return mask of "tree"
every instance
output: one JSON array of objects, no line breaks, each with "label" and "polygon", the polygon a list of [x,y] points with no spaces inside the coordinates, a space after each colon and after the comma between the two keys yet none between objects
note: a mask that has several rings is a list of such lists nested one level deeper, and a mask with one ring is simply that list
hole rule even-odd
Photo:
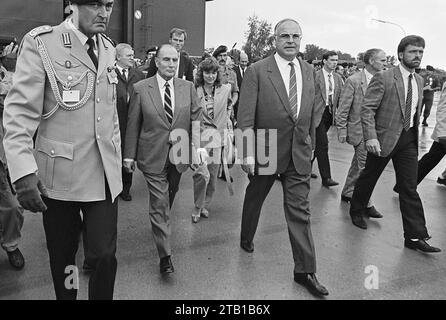
[{"label": "tree", "polygon": [[319,46],[313,44],[309,44],[305,46],[304,56],[307,61],[314,61],[312,60],[322,59],[322,55],[328,50],[319,47]]},{"label": "tree", "polygon": [[272,53],[274,49],[273,43],[274,37],[272,33],[272,29],[271,24],[264,20],[259,19],[259,17],[255,15],[248,18],[248,31],[245,32],[246,42],[243,47],[243,51],[248,55],[250,61],[254,61],[265,57]]}]

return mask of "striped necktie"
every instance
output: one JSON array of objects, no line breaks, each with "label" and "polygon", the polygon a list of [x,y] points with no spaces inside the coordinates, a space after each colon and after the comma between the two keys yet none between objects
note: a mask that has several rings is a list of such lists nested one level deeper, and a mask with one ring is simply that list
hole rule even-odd
[{"label": "striped necktie", "polygon": [[171,99],[170,90],[170,86],[168,82],[166,82],[165,85],[164,104],[164,109],[168,120],[170,124],[172,124],[173,116],[173,112]]},{"label": "striped necktie", "polygon": [[329,75],[328,73],[329,90],[328,97],[328,101],[330,108],[330,113],[332,112],[331,108],[333,104],[333,83],[331,78],[332,76],[331,72]]},{"label": "striped necktie", "polygon": [[407,131],[410,129],[411,116],[412,102],[412,80],[413,76],[411,73],[409,76],[408,87],[408,89],[406,101],[406,105],[404,123],[404,130]]},{"label": "striped necktie", "polygon": [[297,111],[298,104],[297,87],[297,83],[295,70],[293,61],[289,63],[289,64],[291,68],[290,72],[289,89],[289,99],[291,110],[293,116],[293,120],[297,120],[298,116]]}]

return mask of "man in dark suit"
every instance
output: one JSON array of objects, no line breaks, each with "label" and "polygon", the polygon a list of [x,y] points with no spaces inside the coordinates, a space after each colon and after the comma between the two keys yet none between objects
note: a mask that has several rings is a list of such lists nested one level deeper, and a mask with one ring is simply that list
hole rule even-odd
[{"label": "man in dark suit", "polygon": [[[252,139],[248,139],[246,154],[242,154],[243,160],[242,169],[248,173],[249,183],[247,187],[243,207],[241,233],[241,248],[250,253],[254,250],[253,241],[263,203],[279,173],[283,188],[284,208],[294,260],[294,281],[305,286],[309,291],[318,296],[328,295],[328,291],[318,281],[315,274],[316,270],[315,252],[310,225],[309,195],[312,151],[314,146],[315,126],[314,118],[316,113],[314,101],[315,93],[314,71],[310,65],[296,57],[299,50],[302,32],[298,22],[292,19],[285,19],[278,22],[274,30],[276,49],[275,54],[248,67],[243,82],[241,93],[239,116],[239,134],[248,135],[254,133]],[[270,161],[265,164],[263,160],[266,154],[270,154]],[[256,149],[253,141],[257,141]],[[266,152],[261,155],[260,150]],[[241,141],[239,136],[236,140]]]},{"label": "man in dark suit", "polygon": [[[194,66],[192,61],[188,56],[187,52],[183,51],[182,49],[187,38],[187,34],[185,30],[177,28],[173,28],[170,33],[169,43],[176,49],[179,54],[179,62],[175,76],[175,77],[187,80],[193,82],[193,74]],[[154,58],[150,62],[149,67],[147,71],[147,78],[153,77],[157,72],[157,67]]]},{"label": "man in dark suit", "polygon": [[[124,141],[126,132],[130,98],[133,92],[133,85],[137,82],[144,79],[144,75],[140,70],[133,68],[134,64],[134,51],[130,45],[123,43],[121,43],[116,46],[116,66],[118,78],[118,83],[116,88],[117,92],[117,109],[118,113],[121,137],[121,149],[123,153],[125,144]],[[131,201],[132,199],[130,194],[130,190],[132,182],[132,172],[127,172],[123,168],[122,172],[123,190],[119,196],[125,201]]]},{"label": "man in dark suit", "polygon": [[328,188],[340,184],[332,179],[328,153],[328,139],[327,132],[334,123],[334,118],[343,84],[342,78],[335,71],[338,61],[338,56],[336,52],[332,51],[328,51],[322,57],[323,66],[321,70],[317,71],[316,76],[316,86],[318,86],[318,94],[316,97],[317,110],[323,110],[316,116],[316,146],[313,161],[317,158],[319,170],[322,181],[322,185]]},{"label": "man in dark suit", "polygon": [[[143,172],[149,191],[149,212],[153,235],[160,259],[160,272],[164,274],[174,272],[171,256],[170,236],[171,238],[170,209],[179,185],[181,174],[189,168],[189,143],[191,134],[193,146],[200,146],[200,132],[191,132],[192,122],[197,121],[194,125],[200,128],[201,111],[194,86],[191,82],[180,79],[174,77],[178,63],[178,53],[172,45],[164,44],[159,47],[155,57],[157,68],[157,75],[134,84],[134,90],[131,99],[126,135],[124,154],[124,166],[129,172],[134,170],[136,160],[139,169]],[[207,156],[206,150],[198,148],[197,153],[203,162]],[[178,159],[178,147],[182,148]],[[183,132],[189,136],[183,137]]]},{"label": "man in dark suit", "polygon": [[[242,51],[240,54],[239,59],[239,65],[234,67],[233,69],[236,74],[237,79],[237,83],[240,91],[245,71],[248,65],[248,57],[246,53]],[[234,118],[237,119],[239,101],[238,101],[233,105],[233,110]]]},{"label": "man in dark suit", "polygon": [[378,179],[388,163],[392,159],[399,191],[400,208],[402,215],[404,234],[404,246],[413,249],[417,249],[426,252],[438,252],[442,250],[431,246],[425,241],[430,238],[427,230],[422,203],[417,191],[418,127],[421,111],[423,84],[423,79],[415,72],[415,68],[419,67],[424,51],[425,43],[424,39],[418,36],[411,35],[402,39],[398,47],[398,57],[400,65],[389,70],[379,72],[374,75],[367,89],[361,108],[361,118],[365,143],[368,153],[365,167],[356,183],[351,202],[350,213],[354,225],[365,230],[367,226],[363,216],[366,212],[366,207]]}]

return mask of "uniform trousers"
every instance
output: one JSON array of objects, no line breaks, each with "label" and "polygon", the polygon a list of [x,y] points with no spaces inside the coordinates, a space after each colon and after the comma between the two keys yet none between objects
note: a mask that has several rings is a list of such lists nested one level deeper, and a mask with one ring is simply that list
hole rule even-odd
[{"label": "uniform trousers", "polygon": [[[88,245],[88,261],[94,270],[91,275],[89,280],[88,295],[91,300],[112,300],[117,266],[116,253],[117,231],[117,215],[118,211],[117,200],[112,201],[109,189],[106,182],[106,199],[102,201],[85,202],[63,201],[42,197],[48,208],[43,214],[43,221],[50,261],[51,272],[57,300],[74,300],[77,296],[77,289],[66,288],[65,280],[68,275],[64,272],[68,266],[76,266],[75,258],[82,229],[84,228]],[[82,210],[83,218],[81,220],[80,210]]]},{"label": "uniform trousers", "polygon": [[[310,221],[309,197],[310,185],[310,174],[302,175],[297,172],[291,159],[285,172],[280,172],[280,179],[282,184],[285,216],[288,228],[294,262],[294,273],[316,273],[316,263],[315,252],[311,230]],[[241,241],[253,241],[264,201],[277,178],[277,174],[273,175],[260,175],[248,176],[249,180],[245,195],[243,206],[241,232]]]}]

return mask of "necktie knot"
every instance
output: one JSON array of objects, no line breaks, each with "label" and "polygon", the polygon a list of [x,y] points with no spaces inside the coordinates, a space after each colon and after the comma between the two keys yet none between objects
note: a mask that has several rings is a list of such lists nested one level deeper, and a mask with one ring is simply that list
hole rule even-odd
[{"label": "necktie knot", "polygon": [[167,90],[170,86],[168,82],[165,83],[165,88],[167,88]]}]

